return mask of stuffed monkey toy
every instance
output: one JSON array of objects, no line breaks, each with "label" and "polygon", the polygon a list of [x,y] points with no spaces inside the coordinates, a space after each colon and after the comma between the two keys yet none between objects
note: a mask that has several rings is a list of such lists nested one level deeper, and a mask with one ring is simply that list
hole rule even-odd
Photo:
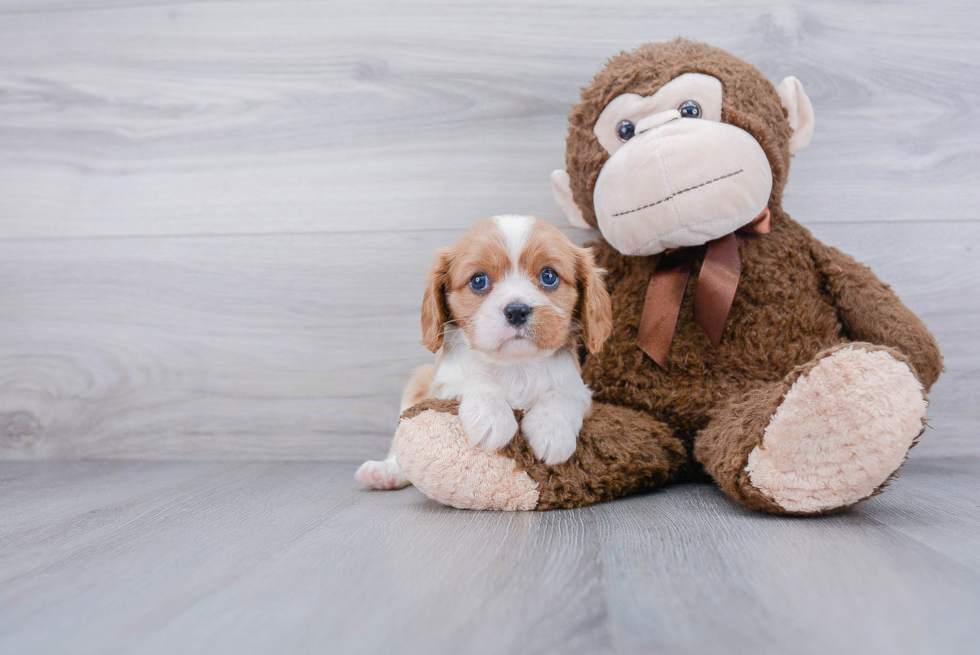
[{"label": "stuffed monkey toy", "polygon": [[878,493],[896,473],[923,428],[927,393],[944,368],[937,344],[922,322],[867,267],[816,239],[780,207],[792,155],[807,147],[814,129],[813,109],[799,81],[789,76],[775,88],[756,68],[721,50],[687,40],[648,45],[613,58],[583,92],[569,116],[565,170],[551,174],[556,198],[573,225],[599,229],[603,239],[592,245],[613,302],[613,332],[601,353],[585,356],[582,377],[594,392],[592,412],[583,424],[576,453],[564,464],[548,467],[533,457],[520,432],[504,450],[487,452],[469,447],[451,401],[424,401],[403,413],[395,438],[395,456],[409,480],[430,498],[459,508],[521,510],[573,507],[654,489],[673,482],[710,477],[732,500],[755,510],[779,514],[819,514],[848,507]]}]

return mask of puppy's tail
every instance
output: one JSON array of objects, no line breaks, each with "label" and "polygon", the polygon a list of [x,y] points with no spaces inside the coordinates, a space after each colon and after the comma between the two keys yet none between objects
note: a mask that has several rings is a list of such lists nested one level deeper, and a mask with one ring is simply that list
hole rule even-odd
[{"label": "puppy's tail", "polygon": [[401,413],[429,396],[429,390],[434,377],[436,368],[435,364],[427,364],[419,367],[415,370],[405,387],[401,397],[400,408]]}]

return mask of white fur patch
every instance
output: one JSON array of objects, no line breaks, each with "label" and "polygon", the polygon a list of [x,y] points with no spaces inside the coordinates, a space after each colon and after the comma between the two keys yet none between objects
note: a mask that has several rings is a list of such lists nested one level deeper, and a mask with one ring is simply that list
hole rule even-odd
[{"label": "white fur patch", "polygon": [[794,383],[766,429],[762,443],[750,453],[746,469],[753,485],[784,509],[793,512],[818,512],[849,505],[869,496],[902,464],[908,450],[921,430],[927,404],[920,384],[907,365],[881,350],[871,351],[858,347],[847,347],[823,359],[809,372]]},{"label": "white fur patch", "polygon": [[513,409],[527,410],[545,393],[552,390],[577,391],[584,387],[573,353],[566,349],[547,353],[543,356],[531,356],[495,359],[469,347],[462,330],[454,329],[447,333],[447,348],[434,377],[431,390],[434,397],[447,400],[462,399],[466,394],[480,389],[473,385],[492,384],[491,390],[499,392]]},{"label": "white fur patch", "polygon": [[516,271],[523,250],[535,219],[531,216],[525,215],[506,214],[493,217],[496,224],[504,238],[508,255],[512,265],[512,270]]}]

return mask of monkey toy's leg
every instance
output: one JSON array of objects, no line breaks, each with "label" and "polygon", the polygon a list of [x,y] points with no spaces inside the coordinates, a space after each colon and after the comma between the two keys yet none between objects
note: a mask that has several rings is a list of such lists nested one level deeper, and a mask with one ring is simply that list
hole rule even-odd
[{"label": "monkey toy's leg", "polygon": [[695,440],[695,456],[729,496],[750,508],[781,514],[819,514],[855,504],[877,493],[904,462],[907,452],[923,429],[926,404],[923,388],[902,355],[892,348],[857,342],[836,346],[817,355],[814,360],[793,370],[780,382],[763,385],[732,399],[715,410],[711,421]]},{"label": "monkey toy's leg", "polygon": [[399,464],[412,484],[429,497],[442,503],[464,509],[529,510],[580,506],[658,487],[666,483],[688,463],[688,454],[683,444],[668,426],[638,411],[596,403],[583,425],[575,454],[563,464],[548,467],[536,459],[519,432],[505,449],[493,452],[471,447],[462,431],[456,412],[459,404],[451,401],[426,400],[403,413],[396,435],[394,450]]}]

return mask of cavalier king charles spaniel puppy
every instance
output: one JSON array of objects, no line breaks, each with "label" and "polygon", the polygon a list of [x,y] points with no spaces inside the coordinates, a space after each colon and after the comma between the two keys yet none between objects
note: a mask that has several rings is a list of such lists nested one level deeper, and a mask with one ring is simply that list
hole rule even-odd
[{"label": "cavalier king charles spaniel puppy", "polygon": [[[423,366],[414,373],[402,394],[401,411],[427,398],[459,400],[458,416],[470,443],[492,451],[507,445],[519,430],[513,409],[525,410],[521,426],[531,450],[547,465],[568,461],[576,449],[578,434],[591,405],[591,392],[581,379],[578,349],[580,338],[591,353],[599,352],[612,328],[611,302],[590,249],[578,248],[552,224],[532,216],[500,215],[479,221],[456,245],[438,251],[423,299],[422,314],[423,344],[438,355],[435,364]],[[408,484],[391,451],[386,460],[365,462],[354,477],[364,485],[378,489],[400,488]]]}]

